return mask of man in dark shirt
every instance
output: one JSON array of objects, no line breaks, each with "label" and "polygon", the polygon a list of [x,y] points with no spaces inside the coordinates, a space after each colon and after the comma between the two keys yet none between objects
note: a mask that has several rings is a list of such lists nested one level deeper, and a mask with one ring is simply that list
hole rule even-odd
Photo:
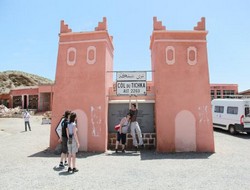
[{"label": "man in dark shirt", "polygon": [[[71,112],[69,111],[65,111],[64,118],[61,124],[62,129],[61,131],[61,135],[59,141],[62,145],[62,149],[61,158],[59,166],[62,167],[64,167],[64,165],[67,165],[67,153],[68,155],[67,141],[68,139],[67,138],[66,129],[69,122],[69,116]],[[64,159],[64,163],[63,165],[63,161]]]},{"label": "man in dark shirt", "polygon": [[132,104],[131,105],[131,110],[130,108],[129,113],[132,115],[131,120],[131,127],[130,125],[131,130],[131,134],[133,138],[133,145],[137,148],[138,148],[138,144],[136,136],[136,132],[137,133],[139,141],[139,145],[142,146],[144,146],[143,143],[141,130],[137,121],[137,117],[138,111],[136,107],[136,104],[134,103]]}]

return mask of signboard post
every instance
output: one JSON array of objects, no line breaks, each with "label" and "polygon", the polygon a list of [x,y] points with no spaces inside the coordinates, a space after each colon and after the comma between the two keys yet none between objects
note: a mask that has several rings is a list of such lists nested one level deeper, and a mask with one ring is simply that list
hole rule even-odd
[{"label": "signboard post", "polygon": [[146,79],[146,72],[138,72],[129,71],[125,72],[117,72],[116,77],[116,91],[117,95],[122,96],[120,95],[127,96],[135,95],[138,96],[143,95],[145,96],[147,94],[146,91],[147,84]]}]

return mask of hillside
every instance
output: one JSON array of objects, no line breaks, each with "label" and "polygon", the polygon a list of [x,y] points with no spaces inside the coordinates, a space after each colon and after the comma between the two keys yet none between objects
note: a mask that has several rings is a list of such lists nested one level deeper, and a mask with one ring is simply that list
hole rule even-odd
[{"label": "hillside", "polygon": [[36,75],[24,72],[18,71],[3,71],[5,72],[0,72],[0,94],[5,93],[9,93],[10,89],[12,89],[18,87],[34,86],[44,84],[52,84],[53,82],[52,80]]}]

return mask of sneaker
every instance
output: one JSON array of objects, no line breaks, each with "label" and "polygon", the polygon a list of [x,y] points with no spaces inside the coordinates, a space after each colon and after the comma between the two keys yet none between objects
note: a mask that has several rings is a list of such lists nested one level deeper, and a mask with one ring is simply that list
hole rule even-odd
[{"label": "sneaker", "polygon": [[79,170],[75,168],[73,168],[73,173],[76,172],[80,171]]},{"label": "sneaker", "polygon": [[67,160],[66,162],[65,160],[64,166],[68,166]]},{"label": "sneaker", "polygon": [[60,162],[59,167],[64,167],[63,162]]},{"label": "sneaker", "polygon": [[72,170],[71,167],[69,167],[68,170],[69,174]]}]

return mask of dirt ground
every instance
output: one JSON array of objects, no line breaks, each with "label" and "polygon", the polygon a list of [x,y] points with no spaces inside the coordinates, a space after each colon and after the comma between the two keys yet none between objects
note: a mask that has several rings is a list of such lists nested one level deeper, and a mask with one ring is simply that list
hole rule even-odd
[{"label": "dirt ground", "polygon": [[61,189],[148,189],[193,189],[235,189],[250,189],[250,136],[243,134],[232,136],[225,132],[218,130],[214,132],[216,149],[216,153],[167,153],[161,154],[154,151],[143,150],[137,152],[133,151],[129,151],[124,154],[120,153],[117,154],[110,150],[104,153],[98,153],[82,152],[78,153],[76,162],[79,172],[72,174],[68,174],[67,168],[61,169],[58,167],[59,161],[59,156],[52,151],[48,151],[49,142],[50,128],[49,124],[42,125],[42,116],[32,116],[31,121],[31,125],[32,131],[24,132],[24,122],[22,118],[0,118],[0,179],[1,189]]}]

